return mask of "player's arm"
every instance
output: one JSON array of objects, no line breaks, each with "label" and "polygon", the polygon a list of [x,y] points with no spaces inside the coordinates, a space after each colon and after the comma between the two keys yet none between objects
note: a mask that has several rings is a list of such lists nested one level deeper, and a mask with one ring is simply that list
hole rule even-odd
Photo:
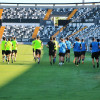
[{"label": "player's arm", "polygon": [[18,42],[16,42],[17,47],[18,46]]},{"label": "player's arm", "polygon": [[1,43],[1,51],[2,49],[2,41]]},{"label": "player's arm", "polygon": [[46,44],[46,47],[49,48],[48,44]]},{"label": "player's arm", "polygon": [[74,42],[73,47],[74,49],[75,44]]},{"label": "player's arm", "polygon": [[6,50],[7,41],[5,44],[5,48]]},{"label": "player's arm", "polygon": [[13,42],[12,44],[12,49],[13,47]]},{"label": "player's arm", "polygon": [[100,49],[100,44],[98,42],[98,49]]},{"label": "player's arm", "polygon": [[87,46],[85,42],[85,47],[87,51]]},{"label": "player's arm", "polygon": [[57,46],[59,49],[59,42]]},{"label": "player's arm", "polygon": [[49,48],[49,41],[46,45],[47,48]]},{"label": "player's arm", "polygon": [[34,46],[34,44],[36,43],[32,42],[32,46]]},{"label": "player's arm", "polygon": [[73,48],[72,42],[71,44],[71,48]]},{"label": "player's arm", "polygon": [[100,48],[100,42],[99,44],[99,50]]},{"label": "player's arm", "polygon": [[58,48],[60,48],[60,44],[59,43]]},{"label": "player's arm", "polygon": [[67,45],[65,44],[66,49],[67,49]]},{"label": "player's arm", "polygon": [[82,44],[80,44],[80,49],[82,49]]},{"label": "player's arm", "polygon": [[56,43],[54,41],[54,48],[56,48]]},{"label": "player's arm", "polygon": [[92,48],[92,44],[90,44],[90,51]]},{"label": "player's arm", "polygon": [[43,42],[41,42],[41,47],[43,50]]}]

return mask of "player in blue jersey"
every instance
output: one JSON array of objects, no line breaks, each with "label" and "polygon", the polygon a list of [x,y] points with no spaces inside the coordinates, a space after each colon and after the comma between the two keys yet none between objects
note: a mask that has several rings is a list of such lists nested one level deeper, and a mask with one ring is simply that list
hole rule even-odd
[{"label": "player in blue jersey", "polygon": [[87,46],[85,42],[84,43],[84,39],[82,39],[81,42],[82,50],[81,48],[81,53],[82,65],[84,63],[85,55],[87,48]]},{"label": "player in blue jersey", "polygon": [[93,37],[92,42],[90,45],[90,49],[92,53],[91,58],[92,56],[92,63],[94,68],[95,68],[94,57],[96,59],[97,67],[98,69],[99,67],[99,59],[98,61],[99,53],[98,55],[99,47],[99,43],[95,41],[95,37],[94,39]]},{"label": "player in blue jersey", "polygon": [[[100,39],[97,39],[97,42],[99,43],[99,47],[100,45]],[[100,53],[100,47],[99,50],[98,51],[99,55],[98,59],[99,61]]]},{"label": "player in blue jersey", "polygon": [[77,37],[75,38],[76,42],[75,40],[73,47],[75,60],[75,65],[77,65],[78,67],[80,55],[81,46],[81,43],[79,42],[79,38]]},{"label": "player in blue jersey", "polygon": [[61,42],[59,44],[59,65],[65,64],[64,63],[64,59],[66,51],[67,46],[66,45],[63,38],[61,38]]},{"label": "player in blue jersey", "polygon": [[66,63],[67,61],[70,62],[70,55],[71,43],[69,40],[68,36],[65,41],[67,47],[66,52]]},{"label": "player in blue jersey", "polygon": [[[97,39],[97,42],[99,43],[99,47],[100,45],[100,39]],[[100,55],[100,48],[99,49],[99,57]]]},{"label": "player in blue jersey", "polygon": [[81,41],[78,37],[79,40],[78,41],[80,45],[79,51],[78,51],[80,56],[79,57],[79,65],[81,61],[81,49],[82,49],[81,45]]}]

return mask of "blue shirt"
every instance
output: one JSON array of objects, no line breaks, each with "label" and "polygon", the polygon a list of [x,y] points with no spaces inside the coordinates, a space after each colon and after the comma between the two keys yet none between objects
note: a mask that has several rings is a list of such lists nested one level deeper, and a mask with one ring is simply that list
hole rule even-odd
[{"label": "blue shirt", "polygon": [[70,50],[71,48],[71,42],[69,41],[65,41],[66,45],[67,45],[67,49]]},{"label": "blue shirt", "polygon": [[99,43],[95,41],[91,43],[90,46],[92,48],[91,52],[93,53],[94,52],[98,52],[99,50]]},{"label": "blue shirt", "polygon": [[[98,42],[99,47],[100,46],[100,42]],[[98,48],[98,51],[100,51],[100,48]]]},{"label": "blue shirt", "polygon": [[[100,46],[100,42],[99,41],[99,46]],[[100,49],[99,47],[99,52],[100,50]]]},{"label": "blue shirt", "polygon": [[62,42],[60,43],[59,44],[60,48],[59,49],[59,53],[65,53],[66,51],[66,44]]},{"label": "blue shirt", "polygon": [[74,49],[73,47],[74,52],[80,52],[81,50],[81,42],[75,41],[74,44]]},{"label": "blue shirt", "polygon": [[81,52],[81,42],[79,42],[79,45],[78,50],[79,48],[78,52]]},{"label": "blue shirt", "polygon": [[82,48],[81,52],[82,51],[86,51],[86,46],[85,48],[86,43],[85,42],[81,42]]}]

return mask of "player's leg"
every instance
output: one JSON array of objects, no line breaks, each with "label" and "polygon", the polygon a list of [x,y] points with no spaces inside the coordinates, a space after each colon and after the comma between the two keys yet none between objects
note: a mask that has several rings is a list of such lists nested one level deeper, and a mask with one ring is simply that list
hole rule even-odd
[{"label": "player's leg", "polygon": [[78,65],[78,62],[79,58],[77,57],[75,57],[75,65],[79,66]]},{"label": "player's leg", "polygon": [[35,56],[34,61],[35,59],[35,63],[37,59],[37,54],[36,50],[34,50]]},{"label": "player's leg", "polygon": [[63,63],[63,57],[64,56],[60,55],[60,61],[59,65],[62,65]]},{"label": "player's leg", "polygon": [[33,49],[33,58],[34,56],[34,47]]},{"label": "player's leg", "polygon": [[59,53],[59,65],[61,65],[61,53]]},{"label": "player's leg", "polygon": [[94,69],[95,67],[94,58],[92,58],[92,62]]},{"label": "player's leg", "polygon": [[78,52],[78,56],[79,54],[78,58],[78,62],[80,65],[81,59],[81,52]]},{"label": "player's leg", "polygon": [[37,53],[37,59],[39,63],[39,53]]},{"label": "player's leg", "polygon": [[99,68],[99,56],[97,51],[95,54],[96,64],[97,62],[97,68]]},{"label": "player's leg", "polygon": [[75,59],[74,57],[73,63],[75,63]]},{"label": "player's leg", "polygon": [[68,62],[70,62],[70,52],[68,52]]},{"label": "player's leg", "polygon": [[74,58],[73,62],[76,66],[76,52],[74,52]]},{"label": "player's leg", "polygon": [[78,55],[79,57],[78,52],[74,52],[74,58],[75,56],[74,61],[75,65],[79,64],[78,63]]},{"label": "player's leg", "polygon": [[14,61],[16,62],[17,52],[17,50],[15,50],[15,57]]},{"label": "player's leg", "polygon": [[35,63],[37,61],[38,55],[38,50],[36,48],[35,53],[36,56],[35,57]]},{"label": "player's leg", "polygon": [[9,65],[10,58],[12,53],[9,49],[8,54],[8,63]]},{"label": "player's leg", "polygon": [[9,57],[8,53],[6,56],[7,58],[7,63],[8,61],[8,55]]},{"label": "player's leg", "polygon": [[80,57],[80,53],[78,52],[76,52],[76,56],[75,60],[76,58],[75,63],[77,67],[79,64]]},{"label": "player's leg", "polygon": [[66,55],[65,53],[66,59],[66,63],[68,60],[67,55],[68,57],[67,49],[66,51]]},{"label": "player's leg", "polygon": [[65,53],[62,53],[62,62],[64,65],[65,57]]},{"label": "player's leg", "polygon": [[38,65],[40,63],[41,51],[42,50],[38,50],[38,56],[37,54],[38,61]]},{"label": "player's leg", "polygon": [[53,64],[55,64],[56,59],[55,56],[56,58],[55,54],[56,56],[55,52],[57,52],[55,51],[53,52],[52,52]]},{"label": "player's leg", "polygon": [[62,55],[61,58],[61,64],[62,62],[61,66],[64,62],[64,59]]},{"label": "player's leg", "polygon": [[65,64],[64,63],[64,55],[66,54],[60,53],[60,64],[59,65]]},{"label": "player's leg", "polygon": [[35,60],[35,51],[33,54]]},{"label": "player's leg", "polygon": [[9,54],[8,57],[8,65],[9,63],[11,54]]},{"label": "player's leg", "polygon": [[81,56],[82,62],[82,64],[84,64],[85,56],[85,51],[83,51]]},{"label": "player's leg", "polygon": [[8,50],[6,50],[6,62],[8,62]]},{"label": "player's leg", "polygon": [[5,52],[5,59],[7,63],[7,59],[6,50]]},{"label": "player's leg", "polygon": [[57,51],[55,49],[53,56],[53,63],[57,62],[56,61],[56,57]]},{"label": "player's leg", "polygon": [[93,67],[95,68],[94,57],[95,59],[95,53],[91,53],[93,54],[91,55]]},{"label": "player's leg", "polygon": [[3,53],[2,57],[3,63],[4,61],[5,55]]},{"label": "player's leg", "polygon": [[83,53],[81,54],[82,64],[84,63],[84,57]]},{"label": "player's leg", "polygon": [[64,53],[62,57],[63,61],[63,65],[65,60],[65,55]]},{"label": "player's leg", "polygon": [[83,64],[84,63],[85,55],[86,54],[83,54],[82,63]]},{"label": "player's leg", "polygon": [[4,63],[5,54],[3,49],[2,52],[2,60]]},{"label": "player's leg", "polygon": [[49,55],[50,66],[51,65],[52,65],[51,55]]},{"label": "player's leg", "polygon": [[97,68],[99,68],[99,60],[97,59],[96,58]]},{"label": "player's leg", "polygon": [[13,64],[14,54],[14,50],[12,50],[11,55],[11,59]]},{"label": "player's leg", "polygon": [[33,47],[33,57],[35,60],[35,51]]},{"label": "player's leg", "polygon": [[100,50],[99,52],[98,63],[100,59]]}]

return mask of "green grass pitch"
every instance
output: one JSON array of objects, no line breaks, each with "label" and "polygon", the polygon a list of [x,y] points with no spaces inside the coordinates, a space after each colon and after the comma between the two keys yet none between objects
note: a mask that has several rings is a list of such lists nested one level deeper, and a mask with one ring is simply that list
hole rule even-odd
[{"label": "green grass pitch", "polygon": [[29,45],[19,45],[18,47],[18,51],[17,62],[13,63],[14,64],[10,63],[9,66],[6,62],[4,63],[2,62],[1,58],[1,50],[0,53],[0,100],[100,100],[100,69],[95,68],[92,68],[91,57],[89,53],[86,54],[85,64],[80,64],[77,68],[73,63],[73,58],[74,60],[73,51],[71,51],[71,61],[70,63],[66,63],[62,66],[59,66],[58,63],[58,55],[57,57],[57,61],[55,65],[51,66],[50,67],[48,53],[48,49],[44,46],[40,64],[38,66],[38,64],[34,62],[32,54],[32,47]]}]

